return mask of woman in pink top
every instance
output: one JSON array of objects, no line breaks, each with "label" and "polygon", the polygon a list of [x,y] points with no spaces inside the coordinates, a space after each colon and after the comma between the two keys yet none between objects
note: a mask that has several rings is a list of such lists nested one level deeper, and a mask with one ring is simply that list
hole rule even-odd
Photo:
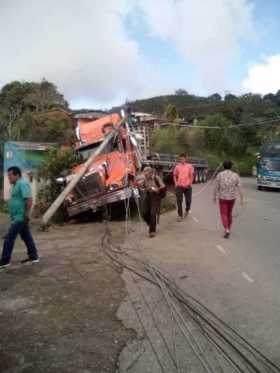
[{"label": "woman in pink top", "polygon": [[192,196],[192,187],[194,171],[193,166],[187,162],[187,158],[185,154],[180,154],[179,162],[176,166],[173,173],[174,182],[176,189],[176,195],[178,212],[179,218],[178,216],[178,221],[183,221],[183,209],[182,207],[183,197],[185,197],[186,210],[185,211],[185,216],[187,216],[189,212],[191,206]]}]

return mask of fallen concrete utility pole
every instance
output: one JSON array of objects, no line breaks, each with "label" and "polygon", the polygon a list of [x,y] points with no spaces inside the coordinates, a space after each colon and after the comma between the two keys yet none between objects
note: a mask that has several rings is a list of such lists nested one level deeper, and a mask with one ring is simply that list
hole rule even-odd
[{"label": "fallen concrete utility pole", "polygon": [[[73,189],[86,172],[93,161],[95,157],[97,157],[105,148],[116,133],[116,130],[107,135],[103,141],[98,148],[94,151],[78,173],[74,177],[56,199],[45,213],[42,218],[42,224],[43,226],[47,225],[49,221],[61,205],[67,196]],[[123,120],[119,123],[122,124]]]}]

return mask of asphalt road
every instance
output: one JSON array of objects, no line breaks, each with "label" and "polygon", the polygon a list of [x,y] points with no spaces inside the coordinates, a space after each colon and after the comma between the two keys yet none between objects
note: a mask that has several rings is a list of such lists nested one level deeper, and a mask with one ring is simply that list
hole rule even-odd
[{"label": "asphalt road", "polygon": [[[132,253],[155,264],[169,274],[179,286],[201,302],[253,344],[280,367],[280,297],[279,293],[280,275],[279,267],[280,261],[279,228],[280,193],[276,191],[256,191],[255,179],[243,179],[246,203],[243,209],[236,204],[233,231],[229,240],[222,238],[223,231],[217,207],[212,203],[212,186],[195,185],[192,212],[189,217],[182,222],[177,222],[175,212],[162,215],[157,237],[151,239],[147,238],[147,227],[143,224],[131,224],[133,229],[130,235],[130,240],[137,244],[137,249],[133,248]],[[136,330],[139,338],[127,345],[120,357],[119,372],[154,373],[163,371],[155,357],[156,350],[166,372],[186,372],[199,373],[203,371],[194,358],[191,351],[186,352],[185,344],[179,331],[174,328],[169,312],[158,289],[125,271],[123,277],[128,289],[129,295],[119,310],[118,315],[125,325]],[[167,342],[170,350],[176,350],[179,369],[175,369],[166,349]],[[0,216],[0,231],[4,232],[8,222],[4,216]],[[228,370],[215,369],[215,373],[224,372],[229,373]],[[118,227],[123,223],[114,223]],[[149,346],[152,340],[153,349]],[[163,335],[166,341],[163,344]]]},{"label": "asphalt road", "polygon": [[[280,193],[276,191],[256,191],[255,179],[245,178],[243,182],[245,194],[245,205],[242,209],[237,203],[234,213],[233,231],[229,240],[222,238],[223,231],[217,207],[212,202],[212,185],[193,198],[192,214],[181,223],[176,222],[176,213],[174,212],[162,216],[157,237],[153,239],[145,239],[141,241],[143,255],[169,273],[183,289],[200,301],[252,343],[279,366],[280,362],[280,297],[279,293],[280,275],[280,245],[279,241],[280,229],[279,219],[280,205]],[[146,304],[132,282],[130,275],[125,273],[124,277],[131,296],[137,304],[151,338],[157,346],[161,345],[159,336],[150,331],[153,323],[149,318]],[[143,282],[140,282],[152,309],[157,309],[156,314],[159,324],[169,340],[173,331],[168,327],[167,317],[163,307],[157,307],[161,297]],[[150,356],[152,352],[146,342],[144,350],[150,350],[149,354],[142,353],[142,358],[138,357],[131,372],[160,372],[158,365]],[[143,329],[133,316],[133,310],[127,301],[119,315],[129,327],[134,327],[143,339]],[[143,350],[143,343],[138,348],[124,351],[121,357],[120,372],[124,371],[128,363]],[[199,368],[190,371],[190,357],[183,353],[178,357],[183,371],[200,372]],[[197,184],[194,188],[194,196],[204,187]],[[166,371],[175,371],[171,366],[166,360]],[[163,350],[159,350],[159,355],[166,356]],[[130,306],[130,313],[126,311]],[[179,347],[181,342],[177,340]],[[143,230],[139,237],[143,235]]]}]

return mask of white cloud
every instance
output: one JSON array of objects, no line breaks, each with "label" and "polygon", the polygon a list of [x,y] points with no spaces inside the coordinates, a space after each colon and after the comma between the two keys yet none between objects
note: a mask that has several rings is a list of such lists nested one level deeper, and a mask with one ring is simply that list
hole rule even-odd
[{"label": "white cloud", "polygon": [[142,79],[140,73],[146,69],[138,45],[127,37],[123,22],[130,9],[129,0],[108,0],[104,1],[92,0],[71,1],[67,0],[20,0],[7,0],[5,5],[1,4],[0,17],[0,31],[1,59],[0,82],[4,83],[13,80],[39,80],[43,77],[56,83],[61,91],[65,92],[66,96],[69,100],[88,98],[102,102],[107,102],[117,97],[129,97],[142,89]]},{"label": "white cloud", "polygon": [[239,52],[241,39],[254,36],[253,9],[248,0],[102,0],[1,0],[0,5],[0,39],[1,51],[0,86],[12,80],[39,80],[44,77],[55,83],[69,101],[100,102],[105,106],[114,101],[170,92],[180,86],[179,82],[185,82],[187,77],[163,76],[157,66],[158,61],[146,62],[145,52],[137,42],[128,36],[125,24],[126,17],[130,16],[137,17],[141,9],[152,33],[159,38],[171,43],[186,60],[195,66],[201,80],[197,86],[205,87],[212,91],[224,89],[226,78],[226,68]]},{"label": "white cloud", "polygon": [[196,68],[204,87],[211,91],[227,89],[228,80],[226,76],[228,67],[239,57],[240,51],[240,45],[242,41],[251,41],[256,40],[256,33],[254,23],[254,9],[250,0],[205,0],[201,1],[193,0],[138,0],[138,5],[142,10],[147,18],[152,33],[161,37],[175,45],[180,55],[187,61],[192,63]]},{"label": "white cloud", "polygon": [[247,76],[243,82],[243,86],[246,90],[251,92],[263,94],[270,93],[276,93],[280,88],[280,73],[279,75],[280,67],[280,54],[278,54],[265,58],[264,63],[255,64],[251,65],[248,70]]}]

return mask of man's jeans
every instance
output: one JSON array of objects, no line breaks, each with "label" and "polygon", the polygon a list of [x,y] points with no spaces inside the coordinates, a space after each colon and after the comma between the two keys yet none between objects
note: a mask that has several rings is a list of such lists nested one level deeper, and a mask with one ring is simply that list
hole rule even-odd
[{"label": "man's jeans", "polygon": [[177,201],[178,215],[181,217],[183,217],[183,211],[182,206],[183,200],[183,196],[185,197],[186,211],[187,213],[190,209],[192,200],[192,187],[186,187],[186,188],[178,186],[177,188],[176,186],[176,197]]},{"label": "man's jeans", "polygon": [[28,223],[22,222],[13,222],[5,238],[4,243],[2,255],[2,262],[6,264],[10,262],[15,241],[18,233],[26,246],[28,255],[31,260],[35,260],[39,258],[38,257],[37,250],[29,228]]}]

